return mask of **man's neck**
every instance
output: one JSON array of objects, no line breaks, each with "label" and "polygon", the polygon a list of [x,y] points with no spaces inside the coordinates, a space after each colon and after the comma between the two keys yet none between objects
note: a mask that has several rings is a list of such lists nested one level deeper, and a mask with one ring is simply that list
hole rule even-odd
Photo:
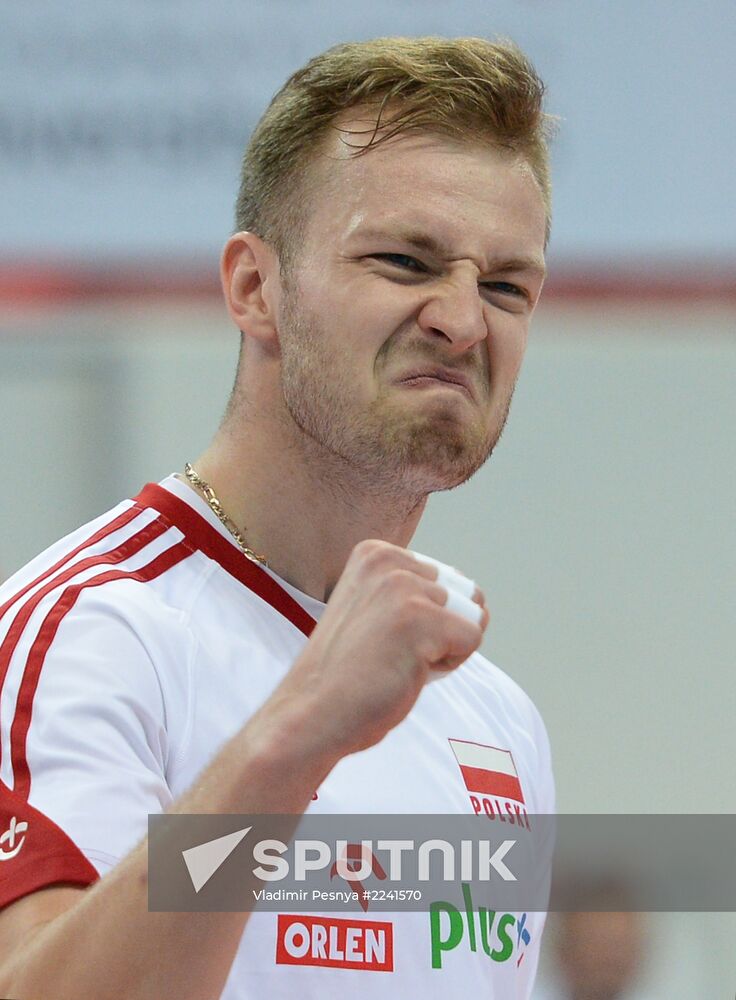
[{"label": "man's neck", "polygon": [[235,430],[222,427],[205,453],[193,464],[198,474],[213,487],[227,515],[239,529],[249,547],[263,556],[271,569],[285,581],[318,600],[327,601],[355,545],[366,538],[378,538],[403,547],[408,546],[425,507],[426,497],[411,497],[370,482],[337,457],[325,454],[313,442],[299,441],[282,446],[260,428],[242,426]]}]

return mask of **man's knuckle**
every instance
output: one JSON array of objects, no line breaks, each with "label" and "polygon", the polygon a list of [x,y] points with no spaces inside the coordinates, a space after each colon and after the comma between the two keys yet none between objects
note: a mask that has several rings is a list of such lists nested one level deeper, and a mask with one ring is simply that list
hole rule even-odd
[{"label": "man's knuckle", "polygon": [[407,619],[412,622],[416,621],[422,616],[426,616],[428,609],[426,600],[423,595],[412,589],[405,594],[401,605],[401,609]]},{"label": "man's knuckle", "polygon": [[381,575],[379,586],[383,593],[397,603],[397,607],[402,608],[410,594],[410,583],[407,578],[407,574],[402,571],[395,568],[390,568]]},{"label": "man's knuckle", "polygon": [[355,550],[359,557],[361,562],[362,568],[370,572],[375,572],[386,566],[390,555],[390,548],[385,542],[375,539],[368,539],[359,543]]},{"label": "man's knuckle", "polygon": [[353,549],[353,555],[361,560],[367,559],[376,546],[376,539],[363,539],[356,544]]}]

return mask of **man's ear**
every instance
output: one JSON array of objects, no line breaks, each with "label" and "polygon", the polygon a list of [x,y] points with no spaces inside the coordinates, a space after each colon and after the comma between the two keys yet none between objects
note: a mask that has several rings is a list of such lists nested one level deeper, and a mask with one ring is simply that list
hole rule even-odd
[{"label": "man's ear", "polygon": [[222,253],[220,267],[221,282],[229,314],[236,325],[242,332],[261,341],[265,348],[269,343],[276,347],[278,341],[277,317],[280,299],[280,269],[277,254],[262,239],[252,232],[237,232],[227,242]]}]

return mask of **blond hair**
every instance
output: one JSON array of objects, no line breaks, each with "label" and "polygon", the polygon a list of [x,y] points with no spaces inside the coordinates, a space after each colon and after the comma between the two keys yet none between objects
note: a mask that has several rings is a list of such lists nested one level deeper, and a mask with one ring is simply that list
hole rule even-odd
[{"label": "blond hair", "polygon": [[393,37],[337,45],[318,55],[291,76],[275,96],[251,136],[244,158],[236,210],[236,230],[252,230],[274,246],[284,267],[291,263],[306,226],[310,172],[323,145],[346,111],[357,106],[375,109],[375,123],[369,143],[355,144],[355,156],[359,155],[403,132],[432,133],[465,143],[486,143],[526,159],[543,195],[549,232],[551,212],[551,192],[548,149],[552,118],[542,112],[544,86],[527,57],[510,41],[490,42],[481,38]]}]

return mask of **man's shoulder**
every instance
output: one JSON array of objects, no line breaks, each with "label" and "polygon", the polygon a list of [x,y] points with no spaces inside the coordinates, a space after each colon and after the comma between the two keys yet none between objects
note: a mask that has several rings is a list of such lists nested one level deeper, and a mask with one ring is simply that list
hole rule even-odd
[{"label": "man's shoulder", "polygon": [[145,731],[155,745],[165,720],[186,717],[190,680],[190,664],[196,647],[184,613],[173,598],[191,591],[186,582],[159,584],[179,557],[193,553],[191,547],[182,550],[182,533],[161,518],[156,510],[127,499],[49,547],[0,587],[0,683],[3,693],[1,724],[9,729],[24,725],[28,742],[44,748],[50,732],[66,733],[72,719],[96,718],[95,726],[110,722],[111,731]]},{"label": "man's shoulder", "polygon": [[135,506],[132,500],[124,499],[113,507],[74,529],[49,545],[28,561],[0,584],[0,595],[8,595],[32,587],[35,583],[57,571],[72,564],[76,557],[87,551],[92,552],[97,542],[107,537],[109,541],[115,538],[114,533],[122,518],[128,519],[129,511]]},{"label": "man's shoulder", "polygon": [[541,722],[541,716],[533,700],[523,687],[508,673],[479,652],[475,652],[458,670],[458,674],[466,684],[472,687],[480,698],[502,699],[506,711],[535,723]]},{"label": "man's shoulder", "polygon": [[124,499],[114,507],[81,526],[48,547],[0,585],[0,626],[18,618],[53,611],[60,619],[83,608],[103,613],[108,609],[116,615],[126,608],[133,614],[180,616],[196,594],[195,580],[207,570],[206,561],[191,559],[197,550],[184,538],[183,533],[152,507],[143,506],[130,499]]}]

